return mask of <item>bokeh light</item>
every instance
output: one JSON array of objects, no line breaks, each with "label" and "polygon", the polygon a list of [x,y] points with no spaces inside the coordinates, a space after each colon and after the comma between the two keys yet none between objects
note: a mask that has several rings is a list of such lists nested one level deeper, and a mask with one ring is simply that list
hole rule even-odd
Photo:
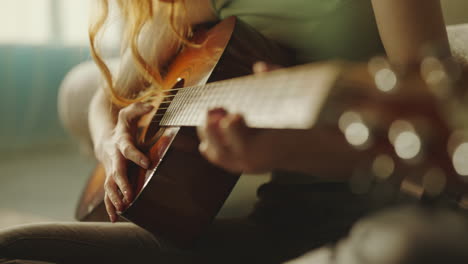
[{"label": "bokeh light", "polygon": [[393,145],[396,139],[399,134],[405,131],[415,131],[414,127],[410,122],[403,120],[397,120],[391,123],[389,130],[388,137],[388,139]]},{"label": "bokeh light", "polygon": [[369,129],[364,123],[360,122],[354,122],[347,127],[345,131],[345,135],[346,139],[351,145],[356,146],[362,146],[369,141],[370,133]]},{"label": "bokeh light", "polygon": [[446,175],[442,169],[435,167],[430,169],[429,169],[423,177],[423,186],[425,190],[426,193],[430,196],[436,196],[440,195],[444,191],[446,187],[447,181]]},{"label": "bokeh light", "polygon": [[456,147],[454,152],[452,156],[452,161],[454,168],[459,175],[464,176],[468,176],[468,142],[465,142],[460,144]]},{"label": "bokeh light", "polygon": [[433,94],[439,97],[446,97],[449,93],[450,82],[450,78],[447,73],[443,64],[440,60],[434,57],[427,57],[422,61],[421,66],[421,75],[423,79],[426,83]]},{"label": "bokeh light", "polygon": [[388,134],[389,141],[393,144],[396,153],[400,158],[408,160],[416,157],[420,153],[422,148],[422,144],[421,140],[419,136],[416,132],[413,125],[409,122],[404,120],[395,120],[390,126]]},{"label": "bokeh light", "polygon": [[395,151],[398,156],[403,159],[410,159],[414,158],[420,153],[421,149],[421,140],[420,138],[415,132],[411,131],[405,131],[401,133],[396,137],[394,144]]},{"label": "bokeh light", "polygon": [[388,68],[384,68],[376,72],[374,79],[376,86],[379,90],[385,92],[389,92],[395,89],[397,85],[398,81],[398,79],[396,75],[392,70]]},{"label": "bokeh light", "polygon": [[344,134],[345,132],[347,127],[351,124],[357,122],[362,122],[362,118],[361,117],[357,112],[351,111],[347,111],[340,116],[338,123],[340,129]]},{"label": "bokeh light", "polygon": [[378,179],[383,180],[384,180],[390,177],[393,173],[395,169],[395,164],[393,160],[389,155],[381,154],[376,157],[373,162],[372,166],[372,170],[374,174]]},{"label": "bokeh light", "polygon": [[364,123],[361,115],[353,111],[349,111],[342,114],[339,120],[338,124],[340,129],[344,134],[347,141],[350,145],[357,147],[365,147],[370,139],[370,130]]}]

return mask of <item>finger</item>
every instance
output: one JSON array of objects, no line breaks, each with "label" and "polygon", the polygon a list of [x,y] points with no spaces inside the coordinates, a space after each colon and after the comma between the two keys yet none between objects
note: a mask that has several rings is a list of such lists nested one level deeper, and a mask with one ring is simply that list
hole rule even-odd
[{"label": "finger", "polygon": [[206,131],[208,126],[209,126],[209,123],[213,121],[213,116],[220,115],[218,116],[223,116],[228,113],[222,108],[216,108],[209,110],[206,116],[206,120],[205,120],[204,124],[197,127],[197,134],[201,142],[208,140],[207,137]]},{"label": "finger", "polygon": [[229,146],[232,152],[241,159],[246,154],[247,142],[250,135],[250,130],[247,126],[244,119],[241,115],[237,114],[232,114],[220,121],[220,129],[224,135],[225,141]]},{"label": "finger", "polygon": [[201,143],[202,142],[206,141],[206,132],[205,134],[206,128],[206,123],[202,125],[201,125],[196,128],[198,137]]},{"label": "finger", "polygon": [[206,124],[202,133],[207,137],[200,143],[199,149],[202,155],[208,160],[214,164],[224,168],[230,171],[240,171],[236,163],[236,162],[232,156],[232,152],[229,148],[230,144],[225,140],[222,130],[220,128],[220,122],[225,118],[227,114],[225,110],[215,109],[209,112]]},{"label": "finger", "polygon": [[249,144],[253,135],[253,131],[256,131],[246,125],[244,118],[239,114],[232,114],[223,119],[220,123],[220,128],[223,132],[226,141],[231,152],[231,158],[229,161],[229,166],[225,168],[232,172],[255,172],[257,169],[258,156],[252,155],[252,150],[249,150]]},{"label": "finger", "polygon": [[107,194],[106,194],[104,198],[104,199],[106,210],[109,216],[111,222],[114,223],[116,222],[117,218],[117,216],[115,208],[113,204],[109,198]]},{"label": "finger", "polygon": [[218,148],[224,145],[224,141],[223,136],[219,127],[220,122],[227,114],[227,113],[224,109],[220,108],[216,108],[209,111],[208,114],[205,128],[204,133],[206,136],[206,141],[209,145],[213,145],[214,147]]},{"label": "finger", "polygon": [[118,118],[120,123],[126,124],[128,127],[128,123],[141,116],[149,112],[155,108],[150,104],[138,103],[134,103],[120,110],[119,113]]},{"label": "finger", "polygon": [[254,63],[253,68],[253,72],[256,73],[263,73],[271,71],[282,68],[281,66],[275,64],[271,64],[261,61]]},{"label": "finger", "polygon": [[106,181],[104,186],[106,194],[117,211],[121,211],[123,210],[123,206],[120,195],[119,194],[117,185],[114,181],[112,177],[109,177]]},{"label": "finger", "polygon": [[150,162],[148,158],[137,148],[135,146],[130,139],[131,138],[129,134],[125,132],[125,136],[122,136],[120,140],[118,140],[118,146],[121,153],[127,160],[130,160],[141,167],[145,169],[148,169],[150,165]]},{"label": "finger", "polygon": [[231,157],[230,152],[226,151],[220,151],[215,149],[207,144],[201,143],[199,147],[199,152],[200,150],[201,155],[213,164],[225,169],[228,171],[233,172],[240,172],[243,170],[242,169],[233,157]]},{"label": "finger", "polygon": [[[115,172],[111,175],[115,183],[120,191],[123,195],[124,196],[124,200],[123,202],[128,205],[129,202],[132,201],[132,195],[133,195],[131,187],[128,180],[127,173],[127,167],[126,160],[121,157],[116,159],[115,160],[115,165],[114,163]],[[121,212],[122,208],[118,210]],[[118,194],[118,189],[117,192]]]}]

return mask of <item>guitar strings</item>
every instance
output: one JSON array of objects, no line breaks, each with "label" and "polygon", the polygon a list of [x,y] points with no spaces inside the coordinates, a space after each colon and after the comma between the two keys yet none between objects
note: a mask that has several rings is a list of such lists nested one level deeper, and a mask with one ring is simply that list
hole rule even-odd
[{"label": "guitar strings", "polygon": [[[258,80],[263,80],[265,83],[265,75],[261,78],[257,77],[251,77],[247,79],[239,79],[235,78],[230,80],[224,80],[219,82],[209,83],[208,84],[191,86],[178,88],[173,88],[168,90],[160,91],[154,97],[164,98],[168,98],[175,97],[177,94],[180,91],[193,89],[208,88],[208,89],[218,87],[231,87],[237,83],[238,86],[245,82],[250,82]],[[273,76],[268,77],[271,79],[277,78],[281,78],[283,82],[290,82],[291,76],[281,74],[281,75],[276,74]],[[173,92],[177,92],[177,93],[163,96],[159,96],[159,93],[167,94]],[[302,72],[297,72],[296,75],[305,75],[306,71]]]},{"label": "guitar strings", "polygon": [[[171,113],[176,113],[181,111],[181,106],[188,103],[191,103],[197,99],[197,102],[202,104],[208,101],[215,102],[219,102],[218,98],[226,98],[233,97],[234,91],[239,89],[232,89],[233,84],[246,89],[245,82],[250,82],[253,80],[229,80],[227,81],[218,82],[201,85],[184,87],[161,91],[167,95],[162,96],[155,95],[164,100],[159,105],[168,104],[167,107],[158,108],[151,123],[160,123],[163,119],[169,109],[172,109]],[[266,84],[264,79],[262,78],[263,86],[278,86],[280,82],[282,87],[286,84],[293,85],[294,81],[291,81],[290,76],[276,75],[277,78],[271,78]],[[272,98],[276,98],[282,94],[273,95],[272,93],[281,93],[283,89],[272,89],[269,94]],[[181,99],[176,106],[170,105],[173,103],[176,96],[180,96]],[[210,106],[201,107],[206,111]],[[204,96],[207,91],[210,91],[210,95]],[[162,109],[164,113],[156,113]],[[300,75],[304,75],[305,71],[300,73]],[[258,98],[257,94],[252,96],[253,97]],[[292,80],[297,80],[301,78],[296,78]],[[281,80],[277,80],[278,77]],[[178,93],[182,91],[183,93]],[[265,96],[263,96],[264,100]]]},{"label": "guitar strings", "polygon": [[[223,93],[221,88],[218,93],[213,93],[207,96],[197,97],[193,97],[188,95],[180,100],[184,100],[179,102],[176,105],[162,108],[158,108],[158,110],[164,110],[164,113],[157,113],[153,115],[154,119],[150,123],[160,123],[163,119],[169,109],[174,110],[169,112],[172,114],[176,114],[183,110],[183,106],[191,103],[196,100],[201,105],[198,110],[203,110],[203,113],[211,107],[203,103],[210,102],[219,102],[219,98],[230,98],[229,94]],[[259,106],[265,107],[265,103],[258,104],[258,102],[255,98],[259,97],[253,94],[251,100],[247,100],[243,97],[242,102],[252,103],[250,102],[255,99],[255,104],[248,104],[254,107]],[[277,98],[282,97],[282,94],[274,94],[272,93],[267,96],[262,96],[263,101],[272,101],[268,98]],[[223,100],[223,103],[230,103],[229,99],[225,99],[227,100]],[[200,112],[196,110],[191,114],[193,115]],[[173,101],[166,101],[167,103],[171,103]],[[231,96],[234,93],[230,92]],[[225,107],[229,107],[227,104]]]},{"label": "guitar strings", "polygon": [[[219,88],[220,84],[209,84],[205,85],[193,86],[178,88],[176,88],[166,91],[163,92],[168,93],[175,91],[177,91],[177,93],[171,95],[161,96],[158,98],[162,98],[163,100],[160,104],[169,104],[169,106],[161,108],[160,106],[157,111],[161,110],[167,110],[171,108],[170,104],[173,102],[173,97],[174,99],[177,95],[182,96],[184,95],[182,94],[178,94],[179,91],[186,90],[188,89],[188,92],[192,92],[195,94],[199,95],[208,90],[208,89],[212,89],[218,86]],[[229,83],[223,83],[222,88],[227,89],[232,86],[232,82],[227,82]],[[217,91],[217,93],[214,93],[210,96],[205,99],[213,99],[217,94],[218,96],[216,97],[220,97],[220,92],[222,91]],[[194,101],[194,97],[190,96],[189,97],[185,97],[184,100],[189,100],[190,102]],[[166,112],[166,111],[165,112],[161,114],[157,114],[153,115],[153,117],[164,116]],[[162,119],[158,120],[151,121],[151,123],[159,123]],[[198,100],[201,99],[197,97],[198,101],[199,102],[208,101],[210,100]],[[164,99],[170,99],[168,100],[164,100]]]},{"label": "guitar strings", "polygon": [[[203,88],[213,88],[222,85],[219,83],[210,83],[210,84],[194,86],[183,87],[179,88],[173,88],[169,90],[160,91],[156,94],[154,96],[158,98],[169,98],[177,96],[177,94],[180,91],[190,89],[188,90],[192,89],[193,90]],[[225,86],[232,86],[232,82],[226,82],[228,83],[223,82],[222,84],[223,88]],[[161,92],[163,94],[168,94],[175,91],[178,92],[174,94],[168,95],[160,96]]]},{"label": "guitar strings", "polygon": [[[189,104],[196,100],[196,101],[202,105],[198,107],[203,109],[204,112],[211,106],[203,105],[204,102],[219,102],[219,98],[228,98],[223,101],[224,103],[229,102],[229,98],[233,97],[234,91],[231,87],[224,86],[221,88],[215,90],[216,92],[211,91],[207,96],[203,96],[206,91],[210,90],[210,88],[215,88],[212,86],[208,87],[204,86],[196,88],[209,88],[207,89],[203,89],[201,94],[199,90],[194,90],[192,94],[179,94],[181,100],[174,106],[170,105],[167,107],[157,109],[166,110],[163,113],[155,114],[152,123],[160,123],[164,118],[167,112],[167,110],[171,109],[170,113],[174,114],[180,113],[182,106]],[[275,98],[284,97],[285,90],[273,89],[265,98],[264,94],[262,97],[264,100],[268,98]],[[251,95],[252,99],[247,102],[255,100],[255,104],[251,105],[258,105],[258,95]],[[291,95],[292,90],[290,90],[287,92],[291,98],[291,96],[296,98],[303,95],[297,94]],[[165,104],[174,102],[171,100],[166,100],[168,101],[163,101]],[[241,101],[246,102],[245,97]],[[196,95],[195,97],[192,95]],[[263,103],[260,105],[264,105]]]}]

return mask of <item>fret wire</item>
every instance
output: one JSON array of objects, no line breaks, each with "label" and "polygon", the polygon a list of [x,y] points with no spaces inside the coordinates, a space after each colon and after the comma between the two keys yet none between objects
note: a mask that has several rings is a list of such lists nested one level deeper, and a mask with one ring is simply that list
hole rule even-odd
[{"label": "fret wire", "polygon": [[[182,104],[182,102],[181,101],[184,96],[184,95],[187,90],[188,89],[178,89],[177,92],[177,96],[176,98],[175,96],[172,101],[173,101],[169,107],[168,111],[166,112],[170,117],[172,114],[173,118],[178,118],[179,116],[180,108]],[[175,100],[178,96],[179,98],[179,100]],[[163,118],[164,120],[164,117]]]},{"label": "fret wire", "polygon": [[198,104],[197,109],[199,109],[201,104],[206,98],[205,98],[207,94],[207,90],[210,88],[206,86],[204,87],[202,87],[198,89],[199,99],[197,106]]},{"label": "fret wire", "polygon": [[[285,111],[285,109],[289,109],[289,110],[293,107],[297,105],[297,100],[294,100],[289,103],[287,102],[291,100],[284,100],[284,98],[281,98],[281,99],[276,96],[266,96],[268,97],[264,97],[266,101],[270,101],[274,103],[280,102],[285,106],[280,107],[276,107],[280,110],[283,110],[279,113],[283,113],[289,112],[289,111]],[[267,114],[270,113],[274,113],[274,112],[278,113],[277,111],[267,110],[269,111],[256,111],[252,113],[249,112],[253,112],[249,110],[247,111],[242,111],[247,113],[253,119],[266,117],[271,118],[271,116],[276,116],[276,114]],[[162,116],[165,114],[157,114],[153,116]],[[263,107],[265,105],[259,104]],[[295,111],[291,111],[291,112],[295,113]],[[153,122],[158,122],[158,120],[157,120]],[[294,98],[298,98],[300,97],[296,97]],[[291,99],[293,98],[289,98],[287,99]],[[279,106],[280,104],[276,105]],[[205,101],[207,100],[202,100]]]},{"label": "fret wire", "polygon": [[189,94],[191,90],[192,89],[187,89],[189,90],[184,90],[182,95],[182,100],[180,101],[179,106],[177,109],[177,117],[176,117],[178,121],[183,123],[184,121],[185,116],[181,114],[181,112],[183,113],[187,105],[188,100],[190,100],[189,98]]},{"label": "fret wire", "polygon": [[[228,86],[237,85],[237,83],[248,82],[255,83],[253,82],[259,81],[263,82],[267,81],[271,81],[275,79],[284,79],[284,83],[292,79],[298,79],[297,77],[302,77],[308,74],[308,70],[298,70],[296,71],[288,72],[287,74],[283,73],[277,75],[269,76],[266,78],[256,77],[250,76],[252,77],[243,77],[226,80],[221,81],[213,83],[209,83],[204,85],[189,86],[189,87],[174,88],[163,92],[164,93],[175,91],[180,91],[201,86],[208,87],[213,87],[221,85],[222,86]],[[173,97],[176,95],[169,95],[165,96],[160,97],[165,98]],[[291,78],[295,77],[297,78]]]},{"label": "fret wire", "polygon": [[[189,94],[183,93],[179,99],[177,101],[177,106],[180,105],[184,105],[184,102],[188,102],[186,101],[189,100],[193,101],[193,99],[191,98],[187,98],[187,95]],[[199,101],[198,106],[199,104],[198,108],[200,109],[198,112],[199,112],[203,111],[199,108],[201,108],[200,103],[201,102],[210,102],[212,99],[211,100],[205,96],[202,95],[198,97],[200,97],[205,100],[196,99]],[[204,95],[206,91],[204,90],[207,90],[202,88],[207,88],[205,87],[198,87],[198,89],[202,89],[203,93]],[[180,119],[181,118],[176,118],[175,117],[176,121]],[[208,93],[209,96],[212,93]],[[204,107],[205,109],[208,107]],[[200,95],[200,93],[197,94]]]},{"label": "fret wire", "polygon": [[[201,97],[201,102],[205,101],[203,99],[207,100],[206,99],[206,98],[208,94],[208,89],[209,88],[205,87],[207,89],[201,89],[200,95]],[[197,108],[199,112],[199,113],[203,111],[206,112],[206,108],[203,104],[199,104]]]},{"label": "fret wire", "polygon": [[201,89],[200,94],[200,102],[202,103],[198,104],[198,105],[196,110],[198,114],[198,119],[202,119],[205,117],[201,114],[205,114],[207,111],[206,101],[209,99],[207,98],[209,94],[208,89]]},{"label": "fret wire", "polygon": [[[194,89],[189,89],[187,92],[185,105],[184,103],[183,107],[184,105],[184,109],[182,109],[182,111],[186,111],[186,109],[190,109],[193,104],[196,100],[197,99],[194,95],[196,88],[192,88]],[[187,115],[182,115],[181,118],[182,119],[181,122],[187,122],[189,118],[189,115],[185,114]]]},{"label": "fret wire", "polygon": [[[216,83],[213,85],[206,86],[203,88],[214,89],[214,88],[216,89],[216,93],[214,95],[218,98],[221,89],[219,88],[215,88],[218,86],[225,87],[227,83]],[[201,90],[205,91],[208,89],[199,89],[203,87],[204,86],[193,86],[189,87],[183,88],[173,89],[170,91],[179,90],[184,90],[187,88],[193,88],[191,89],[187,89],[190,91]],[[174,97],[177,95],[167,95],[169,96],[165,96],[162,98],[167,98]],[[229,87],[233,85],[233,82],[229,82],[227,85]],[[237,85],[241,87],[245,85]],[[166,103],[167,103],[167,101],[163,102]],[[227,89],[222,89],[225,90]],[[228,89],[231,90],[233,89]],[[241,83],[243,83],[242,81]],[[186,97],[185,99],[187,99]]]},{"label": "fret wire", "polygon": [[[169,112],[169,109],[162,115],[162,117],[160,121],[160,123],[164,122],[165,118],[167,118],[167,116],[172,114],[170,110]],[[168,108],[170,108],[174,106],[178,102],[174,102],[175,95],[174,98],[171,99],[167,101],[169,103]],[[178,91],[178,89],[172,89],[172,91]]]},{"label": "fret wire", "polygon": [[[229,104],[225,104],[227,103],[222,101],[221,102],[220,97],[221,99],[225,96],[221,94],[222,91],[218,91],[215,93],[211,92],[209,97],[207,98],[203,96],[197,96],[202,98],[202,100],[195,98],[198,111],[196,112],[200,112],[203,108],[207,109],[210,104],[205,104],[203,103],[217,102],[211,106],[215,106],[213,105],[222,106],[228,106],[229,108]],[[177,101],[176,107],[172,107],[174,111],[178,110],[179,106],[185,105],[184,109],[188,106],[194,105],[193,103],[194,99],[190,98],[189,94],[182,94],[181,99]],[[192,111],[194,115],[196,113]],[[171,107],[168,108],[171,109]],[[182,99],[183,96],[183,101]]]},{"label": "fret wire", "polygon": [[186,94],[188,90],[189,89],[185,89],[180,91],[179,92],[180,99],[178,101],[173,110],[175,120],[176,120],[179,122],[181,122],[181,113],[183,110],[182,108],[184,107],[186,98]]},{"label": "fret wire", "polygon": [[[199,99],[198,95],[198,91],[195,87],[195,89],[190,90],[187,98],[188,99],[187,104],[187,109],[184,109],[185,112],[188,109],[193,109],[193,106],[197,104],[197,102]],[[193,111],[189,111],[184,117],[184,122],[188,122],[191,120],[193,113]]]},{"label": "fret wire", "polygon": [[[215,106],[222,106],[237,111],[248,107],[263,110],[257,112],[271,112],[271,110],[265,108],[265,102],[271,105],[269,108],[279,107],[279,104],[289,106],[290,112],[292,107],[296,108],[294,103],[288,103],[287,101],[291,101],[291,90],[293,91],[293,97],[306,95],[304,85],[295,85],[297,78],[288,78],[273,76],[270,80],[271,85],[265,85],[264,80],[259,80],[264,83],[259,87],[264,90],[271,89],[263,93],[271,96],[262,96],[259,104],[258,100],[262,92],[257,89],[253,91],[243,92],[248,89],[249,85],[244,85],[245,81],[253,86],[257,85],[257,80],[239,80],[229,82],[215,83],[211,85],[192,87],[185,87],[193,89],[176,89],[182,91],[181,96],[179,100],[173,99],[177,103],[167,108],[172,110],[171,114],[177,117],[177,113],[181,113],[185,115],[189,114],[191,121],[200,119],[201,113],[206,112],[207,108]],[[289,97],[286,101],[282,97]],[[291,86],[287,89],[281,87]],[[305,75],[304,71],[299,75]],[[288,83],[290,79],[295,80]],[[283,92],[288,91],[289,95]],[[177,95],[170,95],[171,98]],[[276,100],[266,100],[272,98]],[[204,94],[208,94],[206,97]],[[292,100],[294,102],[298,100]]]},{"label": "fret wire", "polygon": [[[228,80],[230,81],[225,80],[223,81],[216,82],[214,83],[210,83],[203,85],[189,86],[187,87],[175,88],[161,92],[163,93],[167,93],[175,91],[182,91],[188,89],[190,90],[191,89],[199,87],[218,86],[223,85],[221,86],[229,85],[234,82],[238,82],[241,80]],[[161,98],[167,98],[174,97],[177,95],[164,95],[166,96],[161,96]],[[243,79],[242,81],[244,81]],[[252,81],[251,79],[250,81]]]}]

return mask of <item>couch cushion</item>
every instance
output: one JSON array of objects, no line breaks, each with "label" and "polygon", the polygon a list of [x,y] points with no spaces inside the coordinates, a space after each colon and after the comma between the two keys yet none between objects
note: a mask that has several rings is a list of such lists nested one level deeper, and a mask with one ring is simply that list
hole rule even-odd
[{"label": "couch cushion", "polygon": [[458,25],[448,26],[447,29],[450,43],[453,55],[463,64],[468,66],[468,24],[462,24]]}]

